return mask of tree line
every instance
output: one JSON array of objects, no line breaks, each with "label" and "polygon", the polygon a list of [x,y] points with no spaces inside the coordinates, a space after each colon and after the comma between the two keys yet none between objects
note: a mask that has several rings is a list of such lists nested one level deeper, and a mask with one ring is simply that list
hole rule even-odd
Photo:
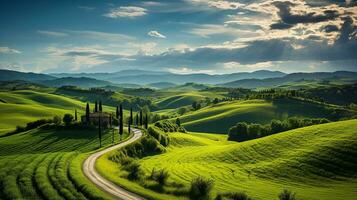
[{"label": "tree line", "polygon": [[321,124],[331,122],[327,119],[323,118],[302,118],[292,117],[284,120],[273,120],[268,124],[262,125],[264,124],[257,124],[255,123],[249,124],[245,122],[239,122],[235,125],[230,128],[228,132],[228,141],[236,141],[240,142],[258,138],[266,136],[285,131],[298,128],[317,124]]}]

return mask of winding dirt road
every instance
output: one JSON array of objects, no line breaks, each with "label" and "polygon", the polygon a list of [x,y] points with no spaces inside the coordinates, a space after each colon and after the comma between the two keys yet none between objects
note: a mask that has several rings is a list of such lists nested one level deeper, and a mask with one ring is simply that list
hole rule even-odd
[{"label": "winding dirt road", "polygon": [[137,129],[132,129],[134,133],[133,137],[126,141],[103,150],[95,153],[88,157],[84,162],[82,167],[83,171],[87,178],[104,191],[119,199],[126,200],[143,200],[144,198],[136,194],[126,190],[111,182],[100,175],[95,168],[95,163],[98,158],[104,154],[115,149],[122,147],[135,141],[142,137],[143,134],[142,134],[141,130]]}]

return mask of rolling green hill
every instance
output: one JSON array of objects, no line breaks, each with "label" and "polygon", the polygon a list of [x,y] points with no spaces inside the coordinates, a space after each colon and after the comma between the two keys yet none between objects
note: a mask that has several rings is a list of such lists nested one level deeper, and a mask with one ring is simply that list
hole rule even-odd
[{"label": "rolling green hill", "polygon": [[40,92],[37,92],[29,90],[19,90],[17,91],[0,92],[0,100],[1,98],[0,107],[0,122],[0,135],[13,130],[16,126],[20,125],[24,125],[28,122],[43,118],[51,118],[56,115],[62,116],[66,113],[74,113],[74,109],[77,109],[79,113],[83,113],[85,104],[82,102],[65,97],[57,95]]},{"label": "rolling green hill", "polygon": [[114,182],[149,198],[162,199],[186,199],[182,196],[188,189],[192,179],[200,175],[214,180],[214,186],[212,199],[219,193],[244,191],[256,200],[277,199],[278,194],[285,188],[296,192],[298,200],[337,200],[354,199],[357,195],[357,174],[356,170],[357,164],[357,131],[357,119],[301,128],[254,140],[240,143],[225,141],[223,135],[196,133],[187,134],[179,133],[171,133],[171,144],[166,153],[147,157],[138,160],[143,171],[142,177],[148,177],[153,168],[166,170],[170,173],[168,184],[165,188],[166,193],[149,190],[150,182],[145,183],[149,187],[144,187],[136,182],[129,181],[125,178],[125,172],[115,163],[107,159],[110,153],[100,159],[97,165],[99,171]]},{"label": "rolling green hill", "polygon": [[[112,199],[108,195],[89,183],[81,171],[82,163],[88,152],[98,149],[99,143],[96,130],[86,129],[55,128],[48,126],[9,136],[0,138],[0,199],[100,199]],[[110,145],[112,141],[112,136],[111,132],[105,132],[103,136],[103,145],[106,146]],[[115,142],[118,142],[118,135],[115,133]],[[123,137],[129,137],[127,133]]]},{"label": "rolling green hill", "polygon": [[343,115],[350,116],[354,112],[341,109],[337,109],[338,112],[333,108],[318,104],[292,99],[278,99],[273,101],[263,100],[253,100],[239,101],[225,102],[203,108],[197,111],[192,112],[182,116],[180,119],[186,129],[192,131],[218,133],[227,133],[229,128],[238,122],[244,121],[250,123],[261,123],[263,124],[268,123],[273,119],[284,119],[291,116],[314,118],[328,118],[333,119],[339,115]]}]

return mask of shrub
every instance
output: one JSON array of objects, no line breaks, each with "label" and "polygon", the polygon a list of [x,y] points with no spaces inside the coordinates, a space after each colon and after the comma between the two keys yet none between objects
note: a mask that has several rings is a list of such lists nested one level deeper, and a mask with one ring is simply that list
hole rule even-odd
[{"label": "shrub", "polygon": [[61,117],[57,115],[53,117],[53,123],[57,125],[60,125],[61,123]]},{"label": "shrub", "polygon": [[66,113],[68,114],[65,114],[63,118],[63,122],[64,122],[66,126],[70,124],[73,120],[73,115]]},{"label": "shrub", "polygon": [[168,177],[169,179],[169,175],[168,171],[167,171],[163,169],[162,169],[160,170],[159,170],[156,176],[155,180],[161,185],[165,185],[167,181]]},{"label": "shrub", "polygon": [[204,177],[199,176],[192,180],[190,189],[189,193],[190,197],[190,199],[199,200],[205,200],[209,199],[210,193],[213,187],[213,180],[202,178]]},{"label": "shrub", "polygon": [[285,190],[282,191],[279,195],[279,200],[296,200],[295,195],[296,194],[290,191],[285,189]]},{"label": "shrub", "polygon": [[251,198],[244,192],[233,192],[235,193],[230,193],[226,195],[229,198],[227,199],[234,200],[251,200]]},{"label": "shrub", "polygon": [[140,168],[140,164],[136,162],[131,162],[131,163],[125,166],[124,169],[129,172],[128,177],[129,180],[138,180],[140,177],[141,172]]}]

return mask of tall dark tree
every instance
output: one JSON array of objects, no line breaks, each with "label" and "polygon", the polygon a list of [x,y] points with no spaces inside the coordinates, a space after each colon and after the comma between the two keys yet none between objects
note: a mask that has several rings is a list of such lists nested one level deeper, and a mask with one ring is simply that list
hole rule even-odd
[{"label": "tall dark tree", "polygon": [[122,138],[123,132],[123,110],[122,105],[120,105],[119,114],[120,114],[119,119],[119,130],[120,140]]},{"label": "tall dark tree", "polygon": [[98,103],[99,102],[95,101],[95,105],[94,112],[98,112]]},{"label": "tall dark tree", "polygon": [[139,116],[137,112],[136,117],[136,123],[135,124],[137,128],[139,124]]},{"label": "tall dark tree", "polygon": [[77,121],[77,110],[75,108],[75,114],[74,121]]},{"label": "tall dark tree", "polygon": [[119,108],[120,107],[116,106],[116,118],[119,119]]},{"label": "tall dark tree", "polygon": [[143,112],[144,111],[140,110],[140,126],[144,125],[143,124]]},{"label": "tall dark tree", "polygon": [[129,123],[132,124],[133,122],[133,112],[131,107],[130,112],[130,118]]},{"label": "tall dark tree", "polygon": [[99,112],[102,112],[102,103],[103,102],[99,101]]},{"label": "tall dark tree", "polygon": [[90,120],[90,109],[89,104],[87,101],[86,110],[86,114],[85,112],[86,120],[87,125],[88,124]]},{"label": "tall dark tree", "polygon": [[128,128],[128,132],[131,133],[131,122],[129,121],[131,121],[129,117]]},{"label": "tall dark tree", "polygon": [[100,149],[102,145],[102,137],[101,122],[101,116],[99,116],[98,125],[99,139],[100,145]]},{"label": "tall dark tree", "polygon": [[149,119],[148,118],[148,114],[146,112],[145,119],[145,129],[149,128],[148,127],[148,123]]},{"label": "tall dark tree", "polygon": [[113,123],[113,118],[112,114],[110,114],[109,119],[109,126],[111,130],[112,128],[112,138],[112,143],[114,143],[114,129],[113,131],[112,127]]}]

